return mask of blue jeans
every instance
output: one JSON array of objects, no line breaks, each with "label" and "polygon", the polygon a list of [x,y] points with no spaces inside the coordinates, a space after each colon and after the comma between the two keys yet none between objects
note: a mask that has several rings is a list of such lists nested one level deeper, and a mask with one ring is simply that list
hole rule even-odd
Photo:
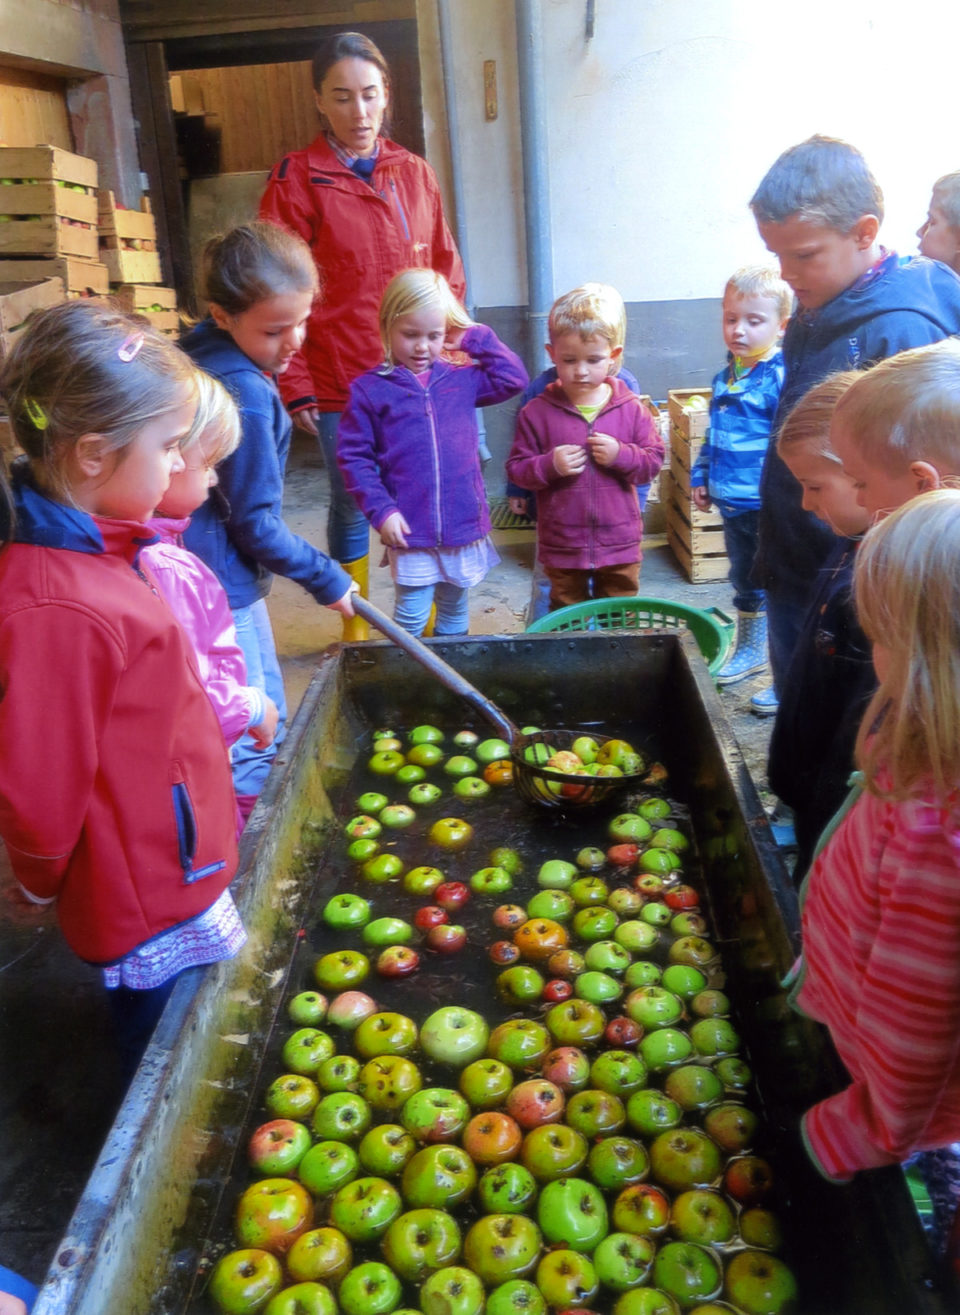
[{"label": "blue jeans", "polygon": [[341,563],[349,563],[369,555],[369,524],[351,494],[347,492],[336,458],[337,434],[341,412],[322,412],[318,416],[319,440],[329,480],[330,498],[327,527],[328,554]]},{"label": "blue jeans", "polygon": [[468,634],[469,622],[469,603],[468,590],[443,581],[419,586],[395,584],[394,620],[410,633],[417,636],[421,636],[428,619],[432,603],[436,603],[435,636]]},{"label": "blue jeans", "polygon": [[738,611],[753,613],[763,611],[765,607],[765,594],[754,586],[750,579],[757,547],[759,511],[746,511],[734,516],[723,515],[723,530],[726,549],[730,563],[729,580],[734,589],[734,606]]},{"label": "blue jeans", "polygon": [[265,750],[257,748],[251,736],[246,732],[232,747],[231,756],[234,786],[236,794],[254,796],[260,792],[285,733],[286,711],[284,687],[266,602],[262,599],[248,607],[233,609],[238,643],[243,652],[247,668],[247,683],[267,694],[277,706],[279,715],[277,731],[273,744]]}]

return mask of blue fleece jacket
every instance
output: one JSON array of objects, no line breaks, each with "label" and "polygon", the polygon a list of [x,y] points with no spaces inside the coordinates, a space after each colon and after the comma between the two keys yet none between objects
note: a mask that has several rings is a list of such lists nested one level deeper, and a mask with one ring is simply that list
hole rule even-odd
[{"label": "blue fleece jacket", "polygon": [[[814,313],[796,313],[789,322],[783,345],[786,377],[777,415],[776,428],[804,393],[830,373],[848,369],[863,369],[903,350],[932,343],[960,332],[960,279],[947,266],[920,256],[901,266],[895,253],[887,254],[877,275],[862,284],[856,284]],[[831,531],[801,506],[802,490],[771,444],[763,469],[758,553],[755,570],[757,586],[776,593],[781,599],[804,605],[809,599],[817,572],[835,542]]]},{"label": "blue fleece jacket", "polygon": [[708,434],[691,473],[691,487],[706,486],[712,500],[724,516],[733,516],[760,508],[760,480],[765,457],[770,441],[784,379],[783,353],[777,351],[769,357],[757,362],[748,373],[738,378],[734,374],[732,360],[713,379]]},{"label": "blue fleece jacket", "polygon": [[283,486],[292,425],[273,380],[235,345],[232,337],[206,318],[188,334],[181,345],[200,367],[221,381],[232,395],[240,411],[242,438],[238,449],[218,467],[219,485],[194,514],[183,542],[215,572],[225,589],[232,609],[247,607],[268,594],[274,572],[300,583],[321,605],[338,601],[351,587],[348,575],[337,563],[288,528],[282,517]]}]

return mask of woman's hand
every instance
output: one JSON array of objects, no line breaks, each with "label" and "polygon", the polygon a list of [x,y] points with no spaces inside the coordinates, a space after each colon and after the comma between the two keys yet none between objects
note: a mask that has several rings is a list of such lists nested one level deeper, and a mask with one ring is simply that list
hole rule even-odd
[{"label": "woman's hand", "polygon": [[553,458],[554,468],[560,476],[570,476],[580,474],[585,468],[588,460],[587,449],[579,444],[563,444],[554,449]]},{"label": "woman's hand", "polygon": [[390,514],[381,525],[379,532],[381,542],[388,547],[399,548],[404,548],[408,546],[405,536],[410,533],[410,527],[401,512],[397,511]]},{"label": "woman's hand", "polygon": [[263,694],[264,713],[262,719],[257,725],[248,727],[248,731],[258,750],[265,750],[273,743],[276,733],[279,716],[277,706],[269,696]]},{"label": "woman's hand", "polygon": [[596,432],[588,436],[588,446],[594,462],[601,467],[611,466],[615,462],[620,446],[619,441],[612,436]]},{"label": "woman's hand", "polygon": [[294,425],[315,437],[319,437],[319,409],[315,406],[309,406],[296,411],[291,414]]}]

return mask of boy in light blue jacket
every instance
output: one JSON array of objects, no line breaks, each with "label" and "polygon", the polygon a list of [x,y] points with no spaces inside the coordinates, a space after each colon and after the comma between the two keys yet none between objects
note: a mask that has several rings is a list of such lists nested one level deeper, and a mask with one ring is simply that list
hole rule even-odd
[{"label": "boy in light blue jacket", "polygon": [[722,306],[722,331],[728,351],[727,366],[713,379],[709,431],[691,474],[691,495],[697,508],[707,512],[715,503],[721,515],[738,620],[736,649],[715,678],[720,685],[731,685],[763,671],[767,664],[767,632],[764,594],[750,580],[757,546],[761,475],[785,376],[779,344],[793,305],[790,289],[770,267],[752,266],[735,271],[726,285]]}]

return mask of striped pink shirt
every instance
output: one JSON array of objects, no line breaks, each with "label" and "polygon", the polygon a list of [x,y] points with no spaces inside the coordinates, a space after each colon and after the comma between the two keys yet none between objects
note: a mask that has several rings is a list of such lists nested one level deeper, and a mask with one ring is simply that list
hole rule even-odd
[{"label": "striped pink shirt", "polygon": [[864,793],[846,815],[813,867],[805,892],[802,921],[804,974],[797,1003],[808,1014],[826,1025],[852,1080],[847,1088],[814,1106],[804,1117],[804,1139],[823,1172],[831,1178],[846,1179],[858,1170],[900,1162],[914,1151],[940,1147],[960,1139],[960,817],[922,800],[894,803]]}]

